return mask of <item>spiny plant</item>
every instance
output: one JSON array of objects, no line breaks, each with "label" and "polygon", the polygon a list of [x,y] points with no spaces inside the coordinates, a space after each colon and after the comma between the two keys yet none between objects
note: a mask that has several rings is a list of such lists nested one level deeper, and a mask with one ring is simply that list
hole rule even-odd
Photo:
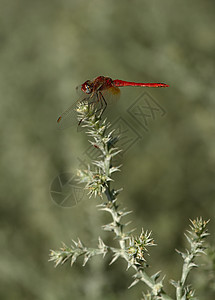
[{"label": "spiny plant", "polygon": [[[112,256],[110,265],[119,258],[124,259],[127,263],[127,268],[132,268],[134,272],[133,277],[133,281],[128,288],[135,286],[138,282],[144,282],[148,289],[147,292],[143,292],[143,299],[147,300],[154,299],[173,299],[164,290],[163,283],[165,278],[160,278],[160,271],[150,276],[147,273],[147,255],[151,246],[156,246],[150,231],[142,229],[140,234],[136,236],[132,235],[134,230],[127,231],[126,227],[131,222],[123,223],[123,218],[132,212],[124,209],[120,209],[117,199],[122,189],[116,189],[112,187],[113,181],[113,174],[120,170],[121,165],[113,166],[113,159],[122,151],[115,146],[120,138],[114,135],[114,130],[110,131],[111,124],[106,121],[101,119],[101,115],[95,112],[94,104],[81,103],[77,109],[81,126],[87,129],[87,133],[90,137],[92,147],[96,147],[100,153],[99,159],[91,163],[86,170],[78,170],[79,181],[84,184],[89,193],[89,197],[98,196],[104,201],[102,204],[97,205],[99,210],[105,211],[111,215],[112,221],[108,224],[103,225],[102,229],[113,233],[118,242],[118,248],[105,244],[101,237],[98,238],[98,246],[94,248],[87,247],[80,239],[73,241],[71,246],[63,244],[59,251],[51,250],[49,260],[54,262],[56,267],[70,261],[71,267],[81,255],[83,258],[83,267],[93,256],[100,255],[104,256],[109,252]],[[207,228],[208,221],[204,221],[201,217],[191,221],[190,229],[185,235],[190,247],[185,252],[177,251],[181,256],[183,260],[183,264],[181,277],[178,281],[170,280],[171,284],[176,288],[176,300],[196,299],[193,288],[187,282],[188,275],[192,269],[197,267],[196,257],[205,253],[204,239],[209,235]],[[106,201],[103,200],[105,194]]]}]

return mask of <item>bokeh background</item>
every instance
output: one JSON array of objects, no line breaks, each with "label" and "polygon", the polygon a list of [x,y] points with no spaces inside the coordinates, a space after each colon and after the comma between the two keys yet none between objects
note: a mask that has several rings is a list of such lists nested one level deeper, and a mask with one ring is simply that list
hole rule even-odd
[{"label": "bokeh background", "polygon": [[[125,188],[118,200],[134,213],[130,217],[139,234],[142,228],[152,230],[157,246],[151,251],[149,274],[161,270],[166,276],[166,284],[170,278],[177,279],[181,270],[181,258],[175,253],[175,248],[182,249],[186,245],[183,233],[188,227],[189,219],[201,216],[206,219],[210,218],[210,243],[214,245],[215,205],[215,139],[214,88],[215,68],[214,1],[169,1],[121,1],[39,0],[35,1],[25,0],[14,1],[0,0],[0,71],[1,167],[0,240],[1,250],[0,263],[0,299],[84,299],[140,299],[143,288],[141,284],[129,290],[132,271],[125,272],[126,264],[122,260],[109,267],[110,258],[95,258],[83,269],[81,259],[72,268],[67,264],[54,270],[53,263],[48,262],[49,249],[58,249],[63,241],[67,244],[78,237],[90,247],[96,246],[98,235],[107,243],[112,243],[112,236],[102,231],[100,226],[109,220],[105,214],[97,211],[95,207],[99,199],[86,199],[69,208],[64,208],[56,204],[50,196],[50,187],[54,178],[63,172],[74,173],[79,164],[78,158],[88,147],[88,139],[83,132],[78,133],[76,129],[58,130],[56,120],[60,113],[76,100],[75,86],[101,74],[120,79],[143,82],[165,82],[171,86],[167,89],[151,89],[147,91],[166,112],[164,116],[157,114],[154,120],[149,120],[148,133],[136,125],[136,129],[141,138],[130,147],[122,157],[123,165],[122,171],[116,178],[116,186]],[[215,299],[214,283],[208,282],[208,278],[213,278],[212,269],[209,274],[204,269],[208,268],[206,259],[205,266],[190,277],[200,299]],[[114,113],[130,123],[127,110],[143,90],[139,88],[123,88],[120,100]],[[166,289],[173,296],[174,289],[167,284]]]}]

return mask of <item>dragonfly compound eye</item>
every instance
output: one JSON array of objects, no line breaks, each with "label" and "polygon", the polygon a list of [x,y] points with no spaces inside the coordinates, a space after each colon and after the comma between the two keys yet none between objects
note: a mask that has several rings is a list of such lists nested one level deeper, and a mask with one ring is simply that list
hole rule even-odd
[{"label": "dragonfly compound eye", "polygon": [[88,94],[92,93],[92,89],[93,89],[91,82],[89,80],[87,81],[86,82],[82,84],[81,89],[84,93]]}]

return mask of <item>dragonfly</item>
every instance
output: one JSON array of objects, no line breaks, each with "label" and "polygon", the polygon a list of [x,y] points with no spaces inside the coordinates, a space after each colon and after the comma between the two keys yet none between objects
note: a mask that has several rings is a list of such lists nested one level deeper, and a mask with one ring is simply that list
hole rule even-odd
[{"label": "dragonfly", "polygon": [[[120,87],[132,86],[133,87],[169,87],[169,85],[162,83],[143,83],[133,82],[116,79],[114,80],[109,77],[103,76],[99,76],[94,79],[86,81],[79,87],[75,89],[80,90],[82,94],[80,98],[67,109],[63,114],[58,117],[57,122],[61,128],[66,127],[68,123],[72,124],[77,123],[76,114],[77,114],[76,109],[80,103],[99,104],[100,106],[96,111],[96,112],[100,111],[100,116],[103,114],[107,106],[107,98],[115,98],[119,97],[120,93]],[[79,123],[80,125],[80,120]]]}]

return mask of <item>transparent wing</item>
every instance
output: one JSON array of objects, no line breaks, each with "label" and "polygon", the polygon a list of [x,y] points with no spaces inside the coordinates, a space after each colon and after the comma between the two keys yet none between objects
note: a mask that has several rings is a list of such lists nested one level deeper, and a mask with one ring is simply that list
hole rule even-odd
[{"label": "transparent wing", "polygon": [[107,104],[107,106],[109,106],[116,103],[120,96],[120,89],[117,87],[113,87],[115,86],[111,87],[103,91],[102,90],[102,94]]},{"label": "transparent wing", "polygon": [[82,102],[88,102],[90,105],[92,102],[95,108],[95,112],[99,113],[107,107],[105,106],[109,106],[115,102],[119,98],[120,94],[120,90],[118,87],[114,87],[108,88],[108,89],[101,92],[101,96],[98,92],[93,95],[87,95],[80,91],[80,87],[76,87],[76,91],[81,95],[79,99],[70,106],[65,112],[61,114],[57,120],[60,129],[63,129],[68,128],[74,125],[78,126],[78,114],[76,110],[78,104]]},{"label": "transparent wing", "polygon": [[76,109],[78,104],[82,102],[85,102],[89,100],[89,95],[82,95],[78,100],[74,102],[71,106],[58,117],[57,122],[60,129],[63,129],[68,128],[74,125],[78,126],[78,115]]}]

